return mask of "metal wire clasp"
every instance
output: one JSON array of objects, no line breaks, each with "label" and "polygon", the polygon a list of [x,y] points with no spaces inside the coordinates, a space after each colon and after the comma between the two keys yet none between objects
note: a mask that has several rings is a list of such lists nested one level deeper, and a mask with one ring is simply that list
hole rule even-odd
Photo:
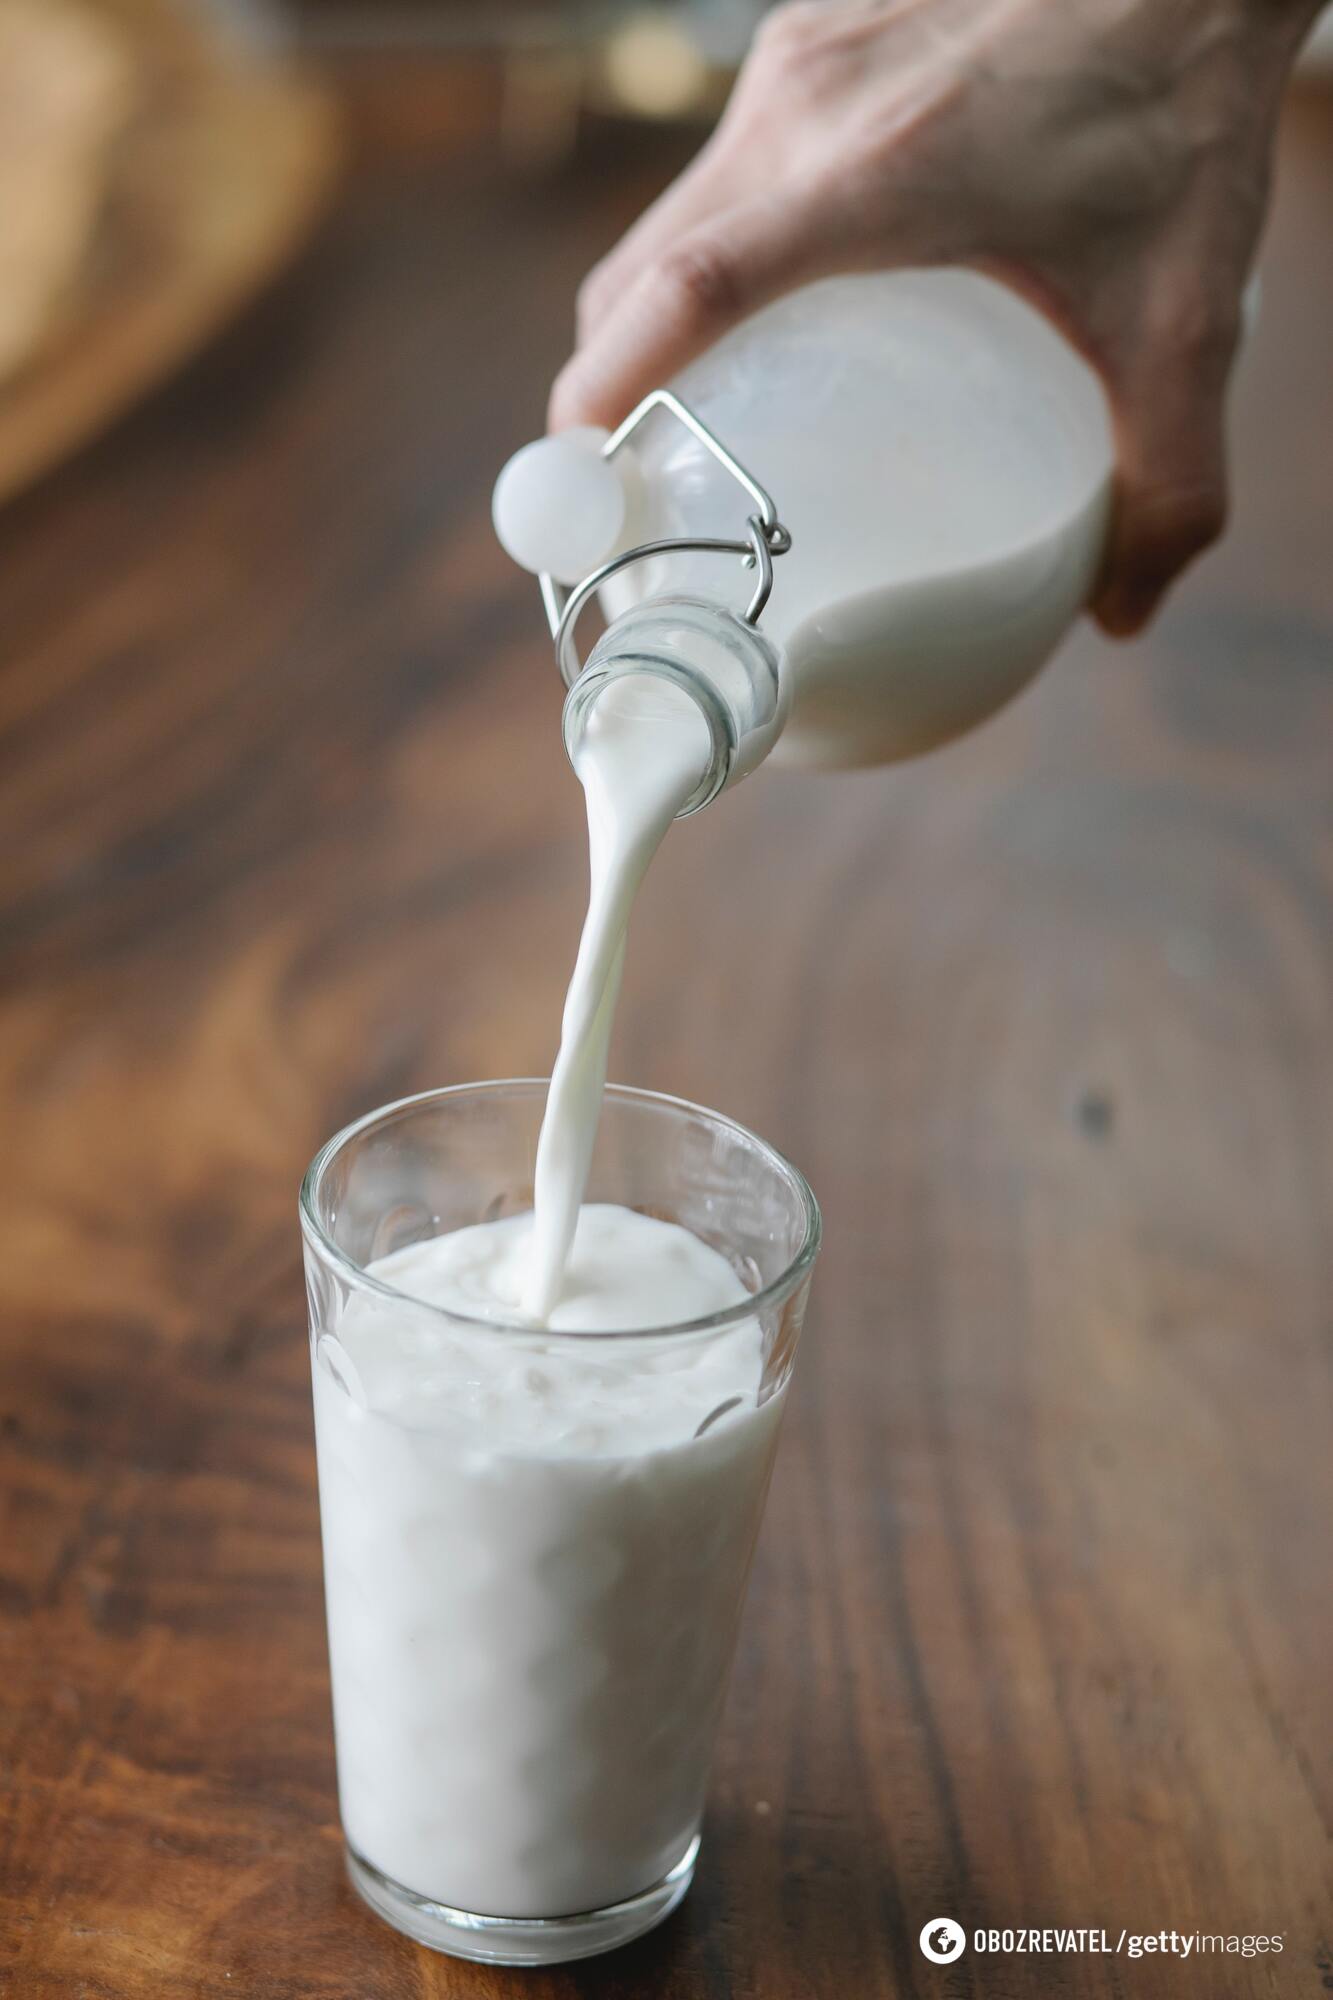
[{"label": "metal wire clasp", "polygon": [[790,551],[791,535],[779,519],[773,498],[687,405],[667,389],[656,389],[643,400],[602,446],[603,457],[612,458],[655,410],[665,410],[685,426],[742,487],[755,506],[747,521],[747,540],[694,537],[664,539],[646,543],[614,556],[568,591],[548,573],[540,573],[539,584],[560,670],[567,686],[572,686],[583,669],[575,645],[575,626],[586,604],[609,578],[640,560],[671,553],[702,552],[740,556],[745,567],[757,568],[756,586],[742,618],[755,626],[768,602],[773,582],[773,559]]}]

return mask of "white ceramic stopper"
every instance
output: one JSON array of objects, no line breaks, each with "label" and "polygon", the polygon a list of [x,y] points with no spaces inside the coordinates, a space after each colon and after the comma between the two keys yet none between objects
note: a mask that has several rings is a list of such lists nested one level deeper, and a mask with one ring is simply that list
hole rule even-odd
[{"label": "white ceramic stopper", "polygon": [[593,428],[577,428],[534,441],[521,448],[504,466],[494,488],[492,508],[495,531],[506,552],[521,566],[534,573],[546,571],[563,584],[575,584],[612,554],[624,524],[627,498],[615,463],[600,454],[607,432]]}]

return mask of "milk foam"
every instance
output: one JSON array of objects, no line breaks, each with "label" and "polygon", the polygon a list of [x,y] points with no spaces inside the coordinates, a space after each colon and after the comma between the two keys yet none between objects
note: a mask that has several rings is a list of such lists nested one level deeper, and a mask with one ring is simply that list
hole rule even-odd
[{"label": "milk foam", "polygon": [[[432,1322],[358,1296],[344,1317],[330,1361],[360,1405],[405,1425],[495,1452],[529,1449],[620,1454],[687,1441],[718,1406],[734,1398],[755,1402],[762,1368],[760,1331],[752,1318],[701,1340],[674,1336],[664,1340],[613,1337],[705,1318],[746,1301],[746,1290],[724,1256],[679,1226],[611,1204],[588,1204],[581,1211],[558,1305],[544,1326],[518,1330],[513,1323],[528,1264],[534,1223],[531,1212],[468,1227],[403,1249],[370,1265],[370,1274],[411,1298],[482,1323]],[[605,1337],[558,1338],[562,1331]],[[484,1321],[500,1322],[489,1335]]]}]

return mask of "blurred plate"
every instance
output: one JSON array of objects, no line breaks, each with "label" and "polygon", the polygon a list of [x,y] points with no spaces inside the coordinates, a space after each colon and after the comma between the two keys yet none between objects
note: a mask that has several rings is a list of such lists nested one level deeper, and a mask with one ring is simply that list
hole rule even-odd
[{"label": "blurred plate", "polygon": [[279,268],[310,228],[330,187],[338,151],[334,113],[326,95],[252,35],[200,9],[163,0],[83,0],[86,12],[112,32],[134,68],[135,108],[107,156],[98,223],[73,277],[31,351],[0,385],[0,499],[9,496],[96,433],[194,351]]},{"label": "blurred plate", "polygon": [[1303,73],[1328,75],[1333,72],[1333,6],[1328,6],[1314,27],[1302,51],[1299,67]]}]

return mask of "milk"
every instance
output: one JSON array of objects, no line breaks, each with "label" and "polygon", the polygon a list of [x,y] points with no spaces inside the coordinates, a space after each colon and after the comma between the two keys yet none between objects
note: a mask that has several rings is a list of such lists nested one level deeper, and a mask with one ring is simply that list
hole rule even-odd
[{"label": "milk", "polygon": [[556,1306],[591,1159],[631,906],[648,866],[669,825],[699,784],[712,748],[708,728],[694,700],[671,682],[645,674],[628,676],[607,687],[593,709],[576,754],[576,768],[586,796],[590,862],[589,905],[563,1015],[562,1036],[537,1153],[534,1196],[536,1223],[522,1299],[523,1312],[536,1320],[547,1320]]},{"label": "milk", "polygon": [[645,666],[621,672],[596,694],[571,753],[587,799],[590,895],[535,1159],[533,1211],[456,1228],[376,1259],[314,1351],[314,1396],[339,1785],[344,1832],[373,1903],[372,1870],[392,1889],[476,1916],[524,1921],[602,1911],[653,1890],[674,1900],[692,1865],[712,1746],[780,1420],[785,1371],[765,1387],[765,1332],[727,1258],[682,1227],[617,1205],[584,1203],[632,903],[668,826],[707,781],[717,742],[706,711],[682,685]]},{"label": "milk", "polygon": [[[366,1863],[419,1895],[479,1914],[543,1917],[602,1908],[654,1885],[689,1852],[699,1822],[711,1748],[780,1420],[781,1391],[761,1404],[762,1334],[752,1317],[704,1335],[614,1337],[622,1329],[683,1322],[745,1302],[746,1290],[723,1256],[678,1226],[610,1205],[583,1206],[548,1327],[516,1331],[511,1323],[531,1275],[532,1215],[483,1223],[410,1246],[367,1267],[405,1299],[358,1293],[315,1354],[314,1393],[340,1798],[348,1844]],[[468,1316],[446,1321],[411,1299]],[[610,976],[617,944],[596,960]]]},{"label": "milk", "polygon": [[631,906],[654,851],[706,768],[711,739],[698,707],[678,687],[645,674],[620,679],[598,699],[576,757],[588,809],[591,890],[535,1163],[535,1211],[455,1230],[397,1251],[366,1268],[398,1297],[358,1294],[315,1352],[314,1395],[340,1796],[347,1841],[360,1860],[417,1895],[480,1915],[541,1919],[603,1908],[661,1883],[694,1843],[745,1582],[776,1442],[782,1391],[760,1402],[764,1357],[761,1325],[746,1315],[720,1330],[659,1336],[638,1330],[686,1325],[745,1304],[748,1294],[724,1256],[681,1227],[611,1204],[583,1204]]}]

